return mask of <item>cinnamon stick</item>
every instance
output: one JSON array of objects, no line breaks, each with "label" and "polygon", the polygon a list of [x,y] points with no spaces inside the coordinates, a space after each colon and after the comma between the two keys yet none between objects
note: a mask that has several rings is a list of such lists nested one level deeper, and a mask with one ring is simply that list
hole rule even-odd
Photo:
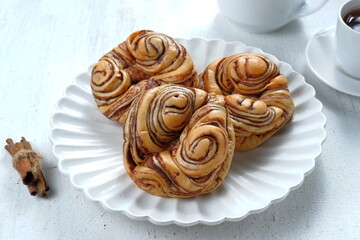
[{"label": "cinnamon stick", "polygon": [[9,153],[12,157],[13,166],[18,172],[22,180],[23,184],[27,186],[30,194],[34,196],[38,194],[42,198],[46,196],[46,192],[50,189],[46,182],[44,177],[40,169],[40,160],[43,158],[35,152],[33,150],[30,143],[23,137],[22,137],[21,141],[14,143],[12,139],[10,138],[6,140],[7,146],[6,144],[5,148]]}]

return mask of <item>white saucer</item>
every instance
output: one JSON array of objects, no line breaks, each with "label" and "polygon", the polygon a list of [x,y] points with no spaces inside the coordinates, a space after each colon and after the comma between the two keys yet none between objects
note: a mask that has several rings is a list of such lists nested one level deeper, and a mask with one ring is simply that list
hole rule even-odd
[{"label": "white saucer", "polygon": [[337,90],[347,94],[360,97],[360,79],[354,78],[346,74],[337,64],[336,57],[334,52],[335,46],[334,44],[335,26],[330,27],[325,29],[318,32],[315,36],[310,39],[307,45],[306,50],[306,55],[308,64],[310,68],[318,77],[322,81],[329,86]]}]

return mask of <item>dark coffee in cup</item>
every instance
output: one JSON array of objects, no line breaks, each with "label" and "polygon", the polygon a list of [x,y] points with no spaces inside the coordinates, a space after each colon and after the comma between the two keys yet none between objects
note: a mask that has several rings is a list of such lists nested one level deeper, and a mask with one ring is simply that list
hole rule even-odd
[{"label": "dark coffee in cup", "polygon": [[351,9],[351,10],[345,14],[343,19],[344,21],[348,26],[356,31],[360,32],[360,8]]},{"label": "dark coffee in cup", "polygon": [[359,24],[360,16],[360,0],[351,0],[344,3],[341,7],[337,16],[337,24],[335,36],[335,50],[339,66],[349,75],[355,78],[360,79],[360,69],[359,65],[360,47],[360,22]]}]

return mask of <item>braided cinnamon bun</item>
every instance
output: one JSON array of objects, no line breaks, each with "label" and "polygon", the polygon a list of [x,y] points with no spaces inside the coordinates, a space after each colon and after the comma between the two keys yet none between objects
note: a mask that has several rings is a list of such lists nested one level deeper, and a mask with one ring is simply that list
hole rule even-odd
[{"label": "braided cinnamon bun", "polygon": [[210,192],[219,186],[227,174],[233,155],[235,138],[232,123],[222,100],[211,97],[204,91],[199,89],[170,84],[149,89],[140,94],[132,104],[124,124],[124,165],[128,174],[138,187],[152,194],[165,197],[186,198],[192,197]]},{"label": "braided cinnamon bun", "polygon": [[199,81],[196,68],[189,54],[185,48],[174,39],[166,35],[148,30],[142,30],[133,33],[122,43],[103,56],[93,68],[91,76],[91,88],[96,102],[101,112],[110,119],[118,121],[121,123],[125,120],[126,114],[131,103],[140,93],[144,91],[145,87],[150,88],[148,80],[153,87],[159,85],[173,83],[193,87],[198,87]]},{"label": "braided cinnamon bun", "polygon": [[242,53],[219,59],[211,63],[200,76],[200,80],[205,90],[211,94],[225,95],[224,99],[234,126],[236,143],[235,151],[248,150],[257,147],[281,128],[291,118],[294,108],[294,104],[292,100],[288,89],[286,77],[280,73],[276,64],[270,59],[262,55],[253,53]]}]

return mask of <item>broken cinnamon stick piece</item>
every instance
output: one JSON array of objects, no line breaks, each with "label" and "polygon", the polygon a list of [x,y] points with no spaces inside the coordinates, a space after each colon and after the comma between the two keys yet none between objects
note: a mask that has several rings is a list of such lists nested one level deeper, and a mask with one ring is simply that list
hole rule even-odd
[{"label": "broken cinnamon stick piece", "polygon": [[23,183],[27,186],[30,194],[34,196],[37,194],[42,198],[46,196],[46,192],[50,189],[46,182],[44,177],[40,169],[40,160],[43,158],[35,152],[33,150],[30,143],[23,137],[22,137],[21,141],[14,144],[13,140],[9,138],[6,140],[7,146],[6,144],[5,148],[9,153],[12,157],[13,166],[19,173]]}]

